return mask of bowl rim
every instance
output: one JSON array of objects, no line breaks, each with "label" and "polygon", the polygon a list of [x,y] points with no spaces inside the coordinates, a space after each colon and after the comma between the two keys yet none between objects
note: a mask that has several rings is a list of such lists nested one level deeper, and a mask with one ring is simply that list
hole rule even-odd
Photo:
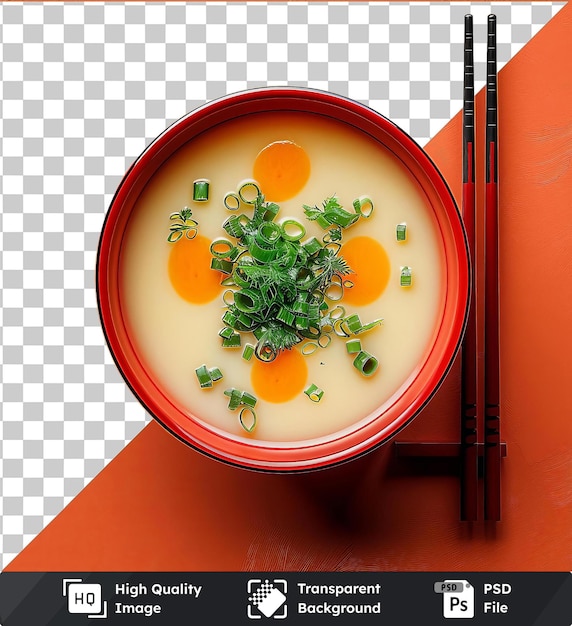
[{"label": "bowl rim", "polygon": [[[473,276],[466,233],[461,214],[447,182],[425,150],[408,134],[391,120],[368,106],[341,95],[312,88],[311,87],[262,87],[228,94],[199,106],[171,124],[149,144],[126,171],[113,196],[103,223],[97,251],[96,270],[96,297],[102,329],[113,360],[128,387],[152,418],[178,439],[207,456],[237,467],[270,472],[301,472],[338,465],[368,453],[392,439],[416,417],[431,400],[452,368],[466,329]],[[374,129],[391,139],[420,169],[443,208],[437,220],[445,249],[446,283],[442,315],[436,323],[433,340],[421,364],[411,376],[413,380],[398,400],[409,394],[412,400],[384,427],[375,426],[384,413],[370,420],[362,427],[345,429],[324,439],[296,442],[286,446],[256,445],[224,435],[183,414],[147,374],[148,380],[142,381],[144,367],[133,362],[138,357],[126,331],[117,326],[120,310],[119,301],[113,303],[110,292],[117,289],[112,275],[119,268],[110,263],[110,254],[119,254],[120,245],[115,234],[125,205],[133,194],[136,198],[157,169],[183,145],[215,124],[232,120],[232,111],[247,114],[283,109],[287,103],[287,111],[316,112],[329,118],[335,112],[347,123],[368,134]],[[429,358],[436,360],[437,367],[427,368]],[[455,279],[456,289],[451,289],[449,271]],[[187,429],[174,416],[178,414],[184,417]],[[449,226],[450,233],[443,233],[443,223]],[[384,145],[379,136],[372,135],[373,139]],[[417,179],[425,194],[428,188]],[[436,346],[440,346],[440,356],[435,354]],[[410,170],[412,165],[404,162],[404,167]],[[125,231],[119,229],[120,240]],[[446,321],[452,324],[444,329]]]}]

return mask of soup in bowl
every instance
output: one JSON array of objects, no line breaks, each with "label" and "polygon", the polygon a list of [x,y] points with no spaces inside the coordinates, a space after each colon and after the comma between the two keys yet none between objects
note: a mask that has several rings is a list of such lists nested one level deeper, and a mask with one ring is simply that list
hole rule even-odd
[{"label": "soup in bowl", "polygon": [[429,401],[452,366],[466,323],[470,276],[468,254],[462,220],[447,185],[425,152],[403,131],[374,110],[338,95],[308,89],[268,88],[230,95],[195,110],[168,128],[138,158],[120,184],[105,220],[98,253],[97,288],[99,309],[108,346],[126,382],[153,417],[178,438],[207,455],[242,467],[271,471],[300,471],[335,465],[368,452],[398,433]]}]

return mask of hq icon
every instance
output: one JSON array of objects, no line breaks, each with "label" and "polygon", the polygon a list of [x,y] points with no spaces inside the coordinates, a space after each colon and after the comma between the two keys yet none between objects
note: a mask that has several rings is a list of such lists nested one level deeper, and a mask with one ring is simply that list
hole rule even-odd
[{"label": "hq icon", "polygon": [[107,618],[107,601],[102,599],[102,586],[98,583],[89,583],[83,582],[81,578],[63,578],[63,596],[67,598],[67,604],[68,612],[72,614],[83,614],[90,618]]}]

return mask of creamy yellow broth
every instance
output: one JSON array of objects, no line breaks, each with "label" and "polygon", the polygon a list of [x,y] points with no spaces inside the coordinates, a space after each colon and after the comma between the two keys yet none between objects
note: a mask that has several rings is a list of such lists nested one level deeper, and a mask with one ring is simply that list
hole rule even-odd
[{"label": "creamy yellow broth", "polygon": [[[138,199],[124,239],[120,265],[122,305],[134,344],[147,368],[167,394],[189,415],[228,435],[286,445],[290,442],[323,438],[374,417],[407,384],[431,342],[440,313],[444,262],[436,223],[421,188],[395,156],[368,135],[339,122],[316,115],[299,113],[268,113],[250,115],[215,127],[181,148],[155,174]],[[375,238],[385,248],[391,264],[390,284],[375,302],[362,306],[347,306],[347,313],[359,313],[363,323],[382,317],[385,324],[360,336],[363,348],[378,358],[380,367],[371,378],[364,378],[352,365],[353,357],[347,354],[345,340],[335,336],[329,346],[305,357],[308,368],[307,385],[314,383],[325,391],[321,402],[315,403],[302,393],[289,401],[277,404],[259,399],[256,408],[257,426],[250,436],[239,425],[237,412],[230,412],[224,390],[230,387],[251,391],[250,364],[242,359],[242,349],[223,349],[218,334],[224,309],[222,294],[207,304],[190,304],[177,295],[168,277],[168,260],[173,244],[167,242],[170,214],[189,205],[198,224],[200,234],[212,240],[227,236],[220,226],[230,214],[221,203],[226,192],[236,189],[238,181],[251,177],[254,160],[261,149],[277,140],[291,140],[307,151],[311,169],[309,180],[297,196],[282,202],[276,222],[291,216],[306,224],[307,235],[322,238],[325,231],[305,218],[301,205],[320,205],[325,198],[334,194],[349,211],[356,196],[368,195],[376,207],[370,220],[363,219],[344,232],[344,242],[363,234]],[[225,377],[208,390],[200,390],[194,370],[202,364],[220,367]],[[192,202],[193,180],[200,178],[210,179],[210,197],[207,203]],[[411,266],[414,284],[409,288],[400,287],[400,267]],[[396,242],[396,224],[407,223],[407,241]],[[252,335],[245,335],[242,342],[253,342]]]}]

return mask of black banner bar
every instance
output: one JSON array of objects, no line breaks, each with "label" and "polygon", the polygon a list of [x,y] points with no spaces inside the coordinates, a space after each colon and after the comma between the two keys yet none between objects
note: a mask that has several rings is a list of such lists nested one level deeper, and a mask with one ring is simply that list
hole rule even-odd
[{"label": "black banner bar", "polygon": [[5,572],[0,575],[0,626],[126,626],[141,624],[172,626],[213,623],[246,626],[269,624],[364,626],[371,625],[401,626],[408,623],[429,626],[465,623],[469,626],[503,625],[538,626],[570,626],[572,622],[572,576],[566,572],[527,573],[423,572],[400,573],[354,572],[327,573],[303,572],[215,573],[211,572],[121,573],[100,572],[94,573],[27,573]]}]

